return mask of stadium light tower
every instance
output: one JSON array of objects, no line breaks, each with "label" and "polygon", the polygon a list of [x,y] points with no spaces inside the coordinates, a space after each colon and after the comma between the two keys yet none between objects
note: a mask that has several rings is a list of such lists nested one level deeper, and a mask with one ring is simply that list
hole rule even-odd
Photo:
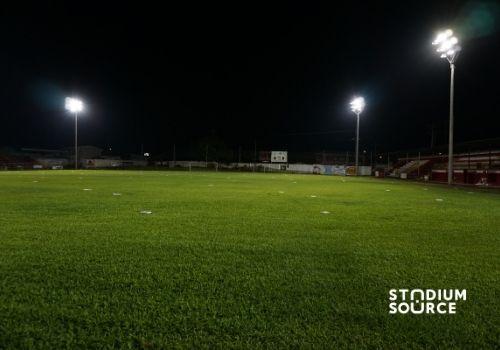
[{"label": "stadium light tower", "polygon": [[455,62],[461,49],[461,48],[458,44],[458,39],[453,34],[452,29],[448,29],[439,33],[432,44],[437,47],[437,51],[440,55],[441,58],[447,59],[450,65],[451,74],[450,77],[450,96],[449,119],[449,138],[448,161],[448,184],[452,184],[453,180],[453,139],[454,117],[453,109],[454,93],[454,84]]},{"label": "stadium light tower", "polygon": [[350,102],[350,106],[351,110],[355,113],[357,117],[356,136],[355,158],[355,168],[356,176],[358,175],[358,171],[359,149],[359,131],[360,119],[360,115],[363,111],[365,106],[365,101],[363,97],[356,97]]},{"label": "stadium light tower", "polygon": [[82,111],[83,111],[83,102],[80,100],[75,98],[67,97],[65,100],[65,107],[69,112],[74,114],[75,120],[75,170],[79,169],[78,168],[78,113]]}]

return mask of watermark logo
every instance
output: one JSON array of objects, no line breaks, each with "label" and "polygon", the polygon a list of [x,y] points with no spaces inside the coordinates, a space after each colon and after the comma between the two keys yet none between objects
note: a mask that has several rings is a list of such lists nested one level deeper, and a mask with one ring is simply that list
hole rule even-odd
[{"label": "watermark logo", "polygon": [[461,290],[457,289],[410,289],[389,289],[389,314],[456,314],[457,306],[457,301],[466,301],[467,295],[465,288]]}]

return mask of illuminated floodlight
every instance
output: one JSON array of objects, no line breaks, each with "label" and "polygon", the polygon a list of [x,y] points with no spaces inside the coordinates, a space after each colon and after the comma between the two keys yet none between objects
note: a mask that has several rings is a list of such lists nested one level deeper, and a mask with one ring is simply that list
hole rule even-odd
[{"label": "illuminated floodlight", "polygon": [[436,51],[439,53],[441,58],[445,58],[452,63],[456,59],[457,55],[461,48],[458,44],[459,40],[456,36],[453,36],[453,32],[450,28],[444,31],[439,33],[438,34],[432,44],[437,47]]},{"label": "illuminated floodlight", "polygon": [[355,97],[350,103],[351,110],[355,113],[358,114],[362,113],[362,112],[364,109],[365,105],[365,101],[363,97]]},{"label": "illuminated floodlight", "polygon": [[436,51],[440,54],[440,57],[445,59],[449,62],[451,74],[450,75],[450,101],[449,118],[448,163],[447,172],[448,184],[453,184],[453,141],[454,119],[454,83],[455,63],[461,49],[458,38],[453,33],[452,29],[447,29],[447,30],[440,32],[432,43],[433,45],[437,47]]},{"label": "illuminated floodlight", "polygon": [[67,97],[65,100],[65,108],[72,113],[78,113],[82,111],[83,109],[83,102],[80,100],[75,98]]},{"label": "illuminated floodlight", "polygon": [[71,113],[74,114],[75,124],[75,170],[78,169],[78,113],[82,111],[83,111],[84,107],[82,101],[76,98],[69,97],[65,97],[65,109]]},{"label": "illuminated floodlight", "polygon": [[357,118],[356,127],[356,135],[355,158],[355,169],[356,177],[359,173],[359,133],[360,119],[360,115],[363,111],[365,107],[365,101],[363,97],[355,97],[352,101],[351,99],[350,105],[351,111],[355,113]]}]

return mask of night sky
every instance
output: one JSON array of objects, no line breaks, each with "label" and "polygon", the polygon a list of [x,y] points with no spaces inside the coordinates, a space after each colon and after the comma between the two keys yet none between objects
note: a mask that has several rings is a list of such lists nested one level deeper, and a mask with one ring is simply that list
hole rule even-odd
[{"label": "night sky", "polygon": [[347,106],[353,95],[363,95],[368,103],[361,120],[361,148],[383,150],[399,150],[430,146],[431,125],[436,129],[436,144],[447,144],[449,65],[435,53],[431,43],[437,31],[449,27],[455,29],[463,47],[456,69],[456,142],[500,137],[500,80],[500,6],[495,2],[427,1],[314,2],[310,1],[274,3],[268,2],[194,3],[158,5],[153,2],[102,2],[45,3],[21,8],[3,8],[1,17],[0,94],[1,107],[0,146],[56,148],[73,145],[73,119],[64,110],[64,97],[70,95],[81,97],[88,108],[79,120],[79,143],[113,148],[117,152],[139,152],[141,148],[154,154],[169,153],[174,142],[180,150],[212,138],[229,148],[253,149],[255,141],[260,149],[287,149],[293,151],[346,151],[354,148],[355,118]]}]

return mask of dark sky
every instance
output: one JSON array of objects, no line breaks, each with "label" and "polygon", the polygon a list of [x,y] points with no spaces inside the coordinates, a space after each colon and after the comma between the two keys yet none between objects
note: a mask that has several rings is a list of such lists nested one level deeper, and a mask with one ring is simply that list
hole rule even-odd
[{"label": "dark sky", "polygon": [[3,6],[1,18],[0,83],[0,145],[51,147],[71,146],[73,141],[73,120],[63,109],[65,95],[77,95],[85,101],[88,110],[79,119],[80,144],[111,146],[120,151],[139,151],[141,146],[153,153],[169,152],[174,142],[181,149],[208,136],[220,139],[229,147],[253,148],[254,139],[260,149],[286,149],[298,151],[343,150],[353,149],[355,118],[348,108],[348,102],[355,94],[363,95],[368,103],[361,121],[362,148],[392,150],[429,146],[431,124],[437,128],[437,143],[445,144],[448,113],[449,64],[435,54],[431,42],[437,30],[448,27],[455,28],[464,48],[457,62],[456,81],[456,142],[500,136],[499,82],[500,78],[500,29],[499,6],[496,2],[426,1],[270,2],[184,2],[184,6],[167,2],[133,2],[75,2],[59,3],[44,1],[14,9]]}]

